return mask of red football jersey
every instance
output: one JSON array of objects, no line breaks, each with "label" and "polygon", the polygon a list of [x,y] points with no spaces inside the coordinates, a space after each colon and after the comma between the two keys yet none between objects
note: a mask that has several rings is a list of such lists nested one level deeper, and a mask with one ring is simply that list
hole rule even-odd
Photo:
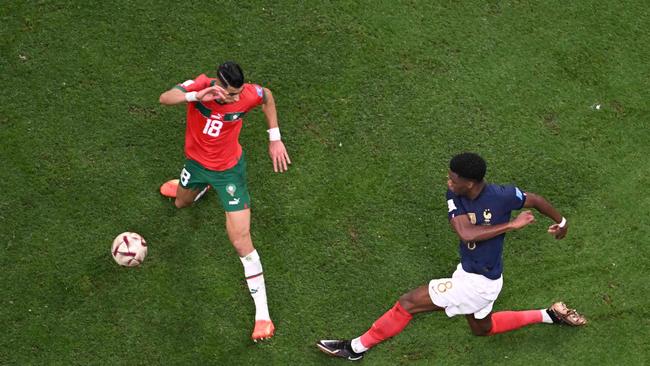
[{"label": "red football jersey", "polygon": [[[221,171],[229,169],[236,165],[242,154],[242,149],[238,139],[242,125],[242,117],[253,108],[263,103],[264,90],[259,85],[246,83],[239,96],[239,100],[233,103],[221,104],[214,101],[206,102],[187,102],[187,121],[185,141],[185,154],[187,158],[198,162],[207,169]],[[217,79],[202,74],[193,80],[188,80],[175,87],[185,92],[199,91],[215,84]]]}]

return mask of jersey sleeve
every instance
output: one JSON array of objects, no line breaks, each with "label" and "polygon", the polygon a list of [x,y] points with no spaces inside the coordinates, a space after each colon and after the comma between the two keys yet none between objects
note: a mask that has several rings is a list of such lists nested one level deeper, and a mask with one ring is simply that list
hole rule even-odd
[{"label": "jersey sleeve", "polygon": [[210,85],[210,80],[205,74],[201,74],[196,78],[187,80],[181,83],[176,85],[174,88],[178,89],[184,92],[188,92],[199,91],[204,89]]},{"label": "jersey sleeve", "polygon": [[450,220],[457,216],[466,214],[465,209],[461,202],[459,197],[450,190],[448,190],[446,196],[447,200],[448,212],[448,219]]},{"label": "jersey sleeve", "polygon": [[523,207],[526,200],[526,196],[522,190],[515,186],[505,186],[504,193],[504,200],[507,204],[509,210],[519,210]]},{"label": "jersey sleeve", "polygon": [[253,107],[263,104],[265,97],[264,93],[265,93],[263,88],[259,85],[255,84],[251,84],[255,92],[253,100]]}]

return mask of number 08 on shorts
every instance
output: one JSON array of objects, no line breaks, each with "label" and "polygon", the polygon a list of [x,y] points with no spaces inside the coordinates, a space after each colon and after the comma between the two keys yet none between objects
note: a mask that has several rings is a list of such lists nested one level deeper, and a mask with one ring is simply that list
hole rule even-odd
[{"label": "number 08 on shorts", "polygon": [[482,319],[491,312],[494,302],[497,298],[501,290],[503,282],[503,277],[493,280],[481,275],[466,272],[459,263],[457,267],[451,278],[434,279],[429,282],[429,294],[433,303],[438,306],[445,308],[446,314],[450,317],[457,315],[474,314],[475,318]]},{"label": "number 08 on shorts", "polygon": [[213,171],[205,168],[195,161],[187,159],[181,172],[179,181],[183,188],[201,190],[208,185],[211,185],[218,194],[222,205],[225,211],[237,211],[249,208],[251,201],[246,180],[246,162],[245,157],[243,154],[237,164],[233,167],[224,171]]}]

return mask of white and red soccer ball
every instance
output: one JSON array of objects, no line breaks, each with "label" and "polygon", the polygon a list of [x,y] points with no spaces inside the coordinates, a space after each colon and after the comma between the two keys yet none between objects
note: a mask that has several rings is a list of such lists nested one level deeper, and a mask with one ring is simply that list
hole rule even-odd
[{"label": "white and red soccer ball", "polygon": [[139,234],[131,232],[125,232],[120,234],[114,239],[111,250],[112,257],[120,266],[134,267],[140,265],[145,259],[147,252],[147,244],[144,238]]}]

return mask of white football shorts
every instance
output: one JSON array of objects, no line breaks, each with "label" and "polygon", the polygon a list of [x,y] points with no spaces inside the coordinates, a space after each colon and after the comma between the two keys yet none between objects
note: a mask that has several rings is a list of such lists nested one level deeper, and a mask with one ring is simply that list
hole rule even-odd
[{"label": "white football shorts", "polygon": [[449,318],[457,315],[474,314],[475,319],[484,319],[492,310],[493,305],[501,290],[503,282],[503,275],[499,279],[493,280],[479,274],[469,273],[464,271],[460,263],[451,278],[434,279],[429,282],[429,294],[432,301],[435,305],[445,308],[445,312]]}]

